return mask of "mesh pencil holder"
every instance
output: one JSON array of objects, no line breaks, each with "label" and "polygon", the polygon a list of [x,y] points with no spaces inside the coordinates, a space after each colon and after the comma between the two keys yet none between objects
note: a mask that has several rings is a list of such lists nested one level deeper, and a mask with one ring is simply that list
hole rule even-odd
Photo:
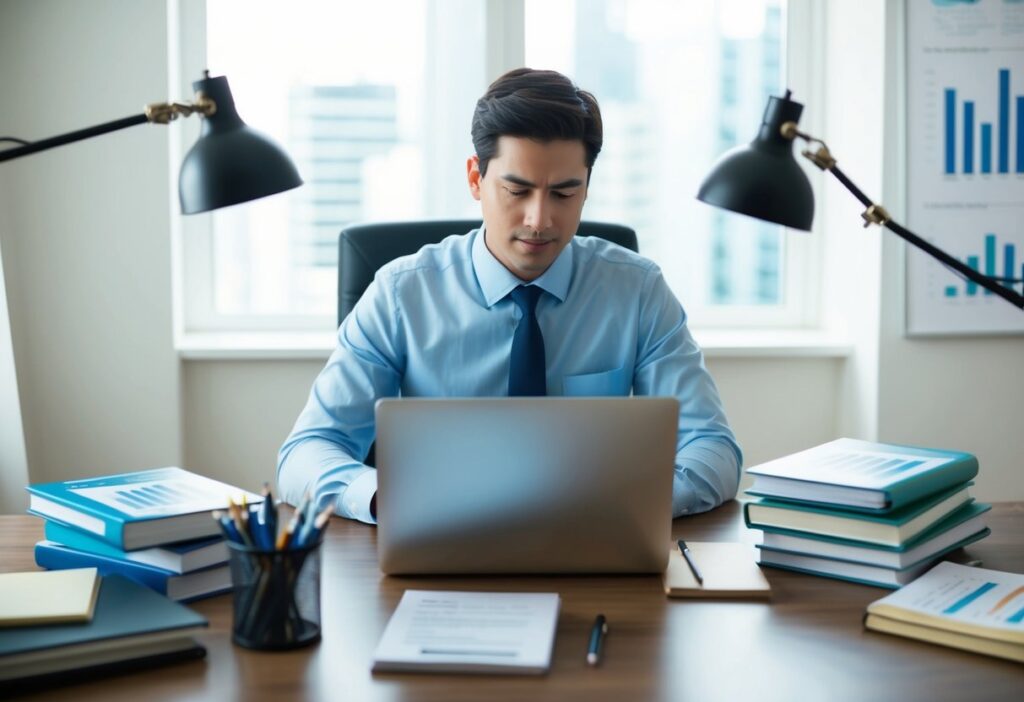
[{"label": "mesh pencil holder", "polygon": [[321,632],[320,605],[320,591],[321,545],[319,541],[309,546],[295,550],[265,551],[254,550],[233,542],[228,542],[233,589],[233,618],[232,641],[246,648],[265,650],[285,650],[303,646],[319,641]]}]

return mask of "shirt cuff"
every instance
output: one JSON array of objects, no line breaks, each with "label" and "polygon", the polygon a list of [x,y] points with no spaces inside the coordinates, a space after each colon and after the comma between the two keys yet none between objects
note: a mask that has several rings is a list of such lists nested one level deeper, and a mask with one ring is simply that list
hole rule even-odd
[{"label": "shirt cuff", "polygon": [[336,508],[339,515],[371,524],[376,524],[378,520],[371,514],[370,507],[371,501],[377,490],[377,474],[375,469],[369,469],[357,475],[339,495]]}]

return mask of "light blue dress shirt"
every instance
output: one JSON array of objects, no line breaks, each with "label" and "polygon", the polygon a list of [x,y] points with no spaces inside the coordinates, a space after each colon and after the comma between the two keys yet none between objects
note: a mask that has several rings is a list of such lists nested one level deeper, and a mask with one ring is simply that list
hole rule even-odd
[{"label": "light blue dress shirt", "polygon": [[[338,330],[338,345],[314,383],[306,405],[279,453],[278,482],[282,498],[295,505],[308,489],[321,506],[334,499],[339,515],[371,523],[370,502],[377,489],[376,470],[362,464],[374,438],[374,402],[382,397],[507,396],[511,341],[521,313],[508,295],[521,282],[488,251],[483,229],[451,237],[384,266]],[[652,261],[596,237],[575,237],[548,269],[532,283],[544,289],[535,312],[544,337],[548,395],[575,396],[672,396],[681,401],[673,491],[674,516],[708,510],[736,496],[742,457],[699,349],[687,328],[685,313]]]}]

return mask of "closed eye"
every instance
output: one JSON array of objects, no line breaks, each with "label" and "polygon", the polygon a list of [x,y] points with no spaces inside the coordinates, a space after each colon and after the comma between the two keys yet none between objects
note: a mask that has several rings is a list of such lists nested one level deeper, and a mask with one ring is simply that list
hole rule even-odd
[{"label": "closed eye", "polygon": [[575,193],[568,193],[557,191],[552,191],[552,194],[556,197],[560,199],[567,199],[572,197]]},{"label": "closed eye", "polygon": [[524,196],[528,191],[524,189],[516,190],[510,189],[512,188],[505,187],[505,189],[511,196],[516,197],[520,197]]}]

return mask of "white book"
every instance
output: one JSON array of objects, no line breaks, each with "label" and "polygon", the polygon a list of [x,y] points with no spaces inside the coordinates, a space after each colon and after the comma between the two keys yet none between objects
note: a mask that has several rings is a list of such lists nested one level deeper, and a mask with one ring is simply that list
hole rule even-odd
[{"label": "white book", "polygon": [[542,674],[550,668],[560,600],[556,593],[503,593],[407,590],[389,622],[374,655],[373,672],[446,672],[521,674]]},{"label": "white book", "polygon": [[898,588],[912,581],[933,565],[931,560],[900,570],[859,563],[854,563],[821,557],[769,550],[763,548],[759,550],[758,561],[761,565],[777,567],[812,574],[843,579],[865,584],[891,588]]}]

